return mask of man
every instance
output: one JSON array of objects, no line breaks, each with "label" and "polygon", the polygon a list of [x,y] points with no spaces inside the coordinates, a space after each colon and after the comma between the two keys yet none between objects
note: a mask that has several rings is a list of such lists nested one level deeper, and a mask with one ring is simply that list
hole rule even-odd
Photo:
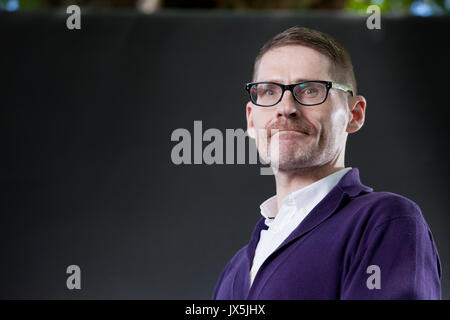
[{"label": "man", "polygon": [[305,28],[293,27],[283,32],[264,45],[255,61],[253,81],[245,86],[251,98],[246,107],[248,134],[256,140],[260,155],[275,171],[276,195],[263,202],[260,208],[263,216],[256,226],[248,244],[239,250],[223,270],[213,293],[213,299],[441,299],[441,264],[430,230],[417,205],[407,198],[389,192],[375,192],[360,182],[358,169],[344,166],[346,136],[361,129],[365,119],[366,99],[356,93],[356,83],[350,56],[336,40],[321,32]]}]

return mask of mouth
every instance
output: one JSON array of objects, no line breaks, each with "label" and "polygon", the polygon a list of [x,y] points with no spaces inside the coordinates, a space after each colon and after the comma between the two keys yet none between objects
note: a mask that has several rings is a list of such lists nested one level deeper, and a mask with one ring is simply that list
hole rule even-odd
[{"label": "mouth", "polygon": [[280,131],[272,136],[272,138],[275,137],[279,142],[280,143],[287,143],[289,144],[297,142],[295,141],[300,141],[308,137],[308,134],[305,133],[300,131],[286,130],[282,130],[284,131]]},{"label": "mouth", "polygon": [[279,137],[288,138],[301,136],[305,136],[309,135],[309,134],[303,131],[295,130],[280,130],[273,135],[274,137],[277,133]]}]

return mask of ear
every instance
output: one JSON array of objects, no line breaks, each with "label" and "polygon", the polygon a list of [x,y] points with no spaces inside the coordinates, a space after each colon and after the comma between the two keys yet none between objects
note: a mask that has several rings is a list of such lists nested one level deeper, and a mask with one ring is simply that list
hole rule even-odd
[{"label": "ear", "polygon": [[250,138],[256,139],[255,138],[255,131],[252,116],[252,103],[249,101],[246,106],[246,110],[247,126],[247,132]]},{"label": "ear", "polygon": [[349,109],[349,122],[347,126],[346,132],[351,133],[358,131],[362,127],[364,123],[365,119],[366,99],[362,96],[356,96],[349,99],[348,103]]}]

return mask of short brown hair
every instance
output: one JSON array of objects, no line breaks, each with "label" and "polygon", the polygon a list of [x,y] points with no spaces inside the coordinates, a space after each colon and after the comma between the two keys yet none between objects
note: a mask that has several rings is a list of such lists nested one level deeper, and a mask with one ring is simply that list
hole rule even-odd
[{"label": "short brown hair", "polygon": [[272,49],[289,45],[301,45],[315,50],[323,54],[329,58],[331,62],[332,70],[329,71],[331,76],[335,79],[332,80],[352,87],[354,94],[356,94],[356,81],[350,56],[346,49],[338,42],[328,34],[315,30],[303,27],[294,26],[277,35],[267,42],[260,50],[255,60],[253,78],[254,82],[256,79],[256,72],[261,59],[265,53]]}]

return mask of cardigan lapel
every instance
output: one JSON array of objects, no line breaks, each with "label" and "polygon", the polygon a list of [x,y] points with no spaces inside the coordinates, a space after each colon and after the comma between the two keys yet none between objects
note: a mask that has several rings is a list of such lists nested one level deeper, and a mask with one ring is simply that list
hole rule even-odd
[{"label": "cardigan lapel", "polygon": [[[372,192],[373,189],[362,184],[359,177],[359,171],[357,168],[353,168],[343,176],[339,182],[325,197],[322,201],[317,204],[300,224],[264,262],[261,266],[255,278],[254,283],[251,288],[249,287],[247,298],[251,295],[255,288],[256,283],[260,277],[260,272],[276,253],[283,249],[296,240],[311,230],[315,228],[337,211],[346,196],[350,197],[354,197],[362,193]],[[248,245],[247,250],[247,255],[249,263],[249,272],[251,267],[257,245],[259,241],[260,231],[268,228],[265,224],[265,220],[263,217],[257,224],[253,232],[251,240]],[[249,283],[249,276],[248,278],[248,285]]]},{"label": "cardigan lapel", "polygon": [[319,225],[334,213],[341,206],[342,202],[346,196],[354,197],[362,193],[372,192],[373,189],[362,184],[359,177],[359,171],[357,168],[353,168],[343,176],[337,185],[326,195],[324,199],[316,205],[300,224],[282,243],[275,251],[275,252],[302,236]]},{"label": "cardigan lapel", "polygon": [[247,257],[249,262],[250,260],[250,266],[251,268],[251,263],[253,260],[256,248],[259,241],[260,236],[260,232],[263,230],[267,230],[269,228],[268,227],[265,223],[265,218],[261,218],[256,225],[252,234],[251,239],[247,246]]}]

